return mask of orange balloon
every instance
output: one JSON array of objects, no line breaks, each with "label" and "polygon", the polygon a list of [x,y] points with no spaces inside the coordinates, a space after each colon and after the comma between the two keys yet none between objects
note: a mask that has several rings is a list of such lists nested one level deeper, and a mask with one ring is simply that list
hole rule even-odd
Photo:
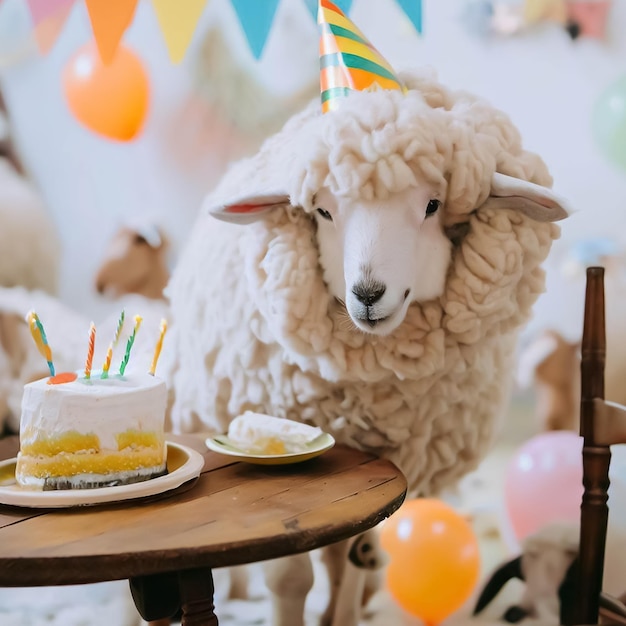
[{"label": "orange balloon", "polygon": [[135,138],[141,129],[147,113],[149,98],[149,80],[142,62],[133,51],[123,45],[119,46],[111,63],[105,66],[100,58],[96,45],[91,42],[78,50],[70,59],[63,72],[63,83],[65,95],[70,109],[77,120],[91,130],[108,138],[125,141]]},{"label": "orange balloon", "polygon": [[470,595],[478,582],[480,571],[479,544],[469,523],[449,506],[437,499],[418,499],[406,501],[381,527],[381,544],[391,557],[387,570],[387,586],[391,594],[403,609],[430,625],[437,625],[463,605]]}]

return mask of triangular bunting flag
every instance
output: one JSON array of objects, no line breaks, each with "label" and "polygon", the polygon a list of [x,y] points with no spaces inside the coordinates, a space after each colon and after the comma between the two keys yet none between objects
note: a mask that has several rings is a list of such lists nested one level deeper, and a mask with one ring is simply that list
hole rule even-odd
[{"label": "triangular bunting flag", "polygon": [[126,30],[132,22],[137,4],[137,0],[85,0],[91,23],[93,32],[101,59],[105,65],[111,64],[118,46]]},{"label": "triangular bunting flag", "polygon": [[[304,0],[305,3],[309,11],[315,20],[317,20],[318,14],[318,8],[319,0]],[[342,13],[348,14],[350,10],[353,0],[336,0],[335,3],[336,6],[344,12]]]},{"label": "triangular bunting flag", "polygon": [[75,0],[27,0],[27,4],[33,19],[35,35],[38,46],[42,54],[48,53],[56,41],[70,13]]},{"label": "triangular bunting flag", "polygon": [[177,63],[182,61],[193,36],[195,29],[205,7],[207,0],[170,0],[152,0],[155,12],[166,43],[171,61]]},{"label": "triangular bunting flag", "polygon": [[397,2],[412,23],[418,33],[422,34],[423,30],[422,15],[422,0],[397,0]]},{"label": "triangular bunting flag", "polygon": [[272,24],[279,0],[231,0],[247,39],[253,54],[258,60],[261,56]]}]

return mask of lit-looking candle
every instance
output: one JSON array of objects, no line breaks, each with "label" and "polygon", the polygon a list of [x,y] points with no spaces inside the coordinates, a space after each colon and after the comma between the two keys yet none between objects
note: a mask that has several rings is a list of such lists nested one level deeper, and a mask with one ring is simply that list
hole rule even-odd
[{"label": "lit-looking candle", "polygon": [[130,357],[130,353],[135,340],[136,334],[141,324],[142,320],[141,316],[137,315],[134,317],[135,325],[133,331],[127,342],[125,354],[123,359],[120,365],[119,372],[122,376],[124,373]]},{"label": "lit-looking candle", "polygon": [[164,319],[162,319],[160,325],[160,333],[155,349],[149,373],[154,376],[162,347],[164,336],[167,330],[167,321]]}]

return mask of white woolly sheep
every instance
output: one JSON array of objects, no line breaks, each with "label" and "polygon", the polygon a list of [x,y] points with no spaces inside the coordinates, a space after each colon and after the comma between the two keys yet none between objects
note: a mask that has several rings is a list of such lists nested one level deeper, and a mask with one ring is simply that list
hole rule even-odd
[{"label": "white woolly sheep", "polygon": [[28,178],[11,140],[9,119],[0,93],[0,287],[22,286],[31,289],[41,289],[50,293],[55,293],[58,285],[58,272],[60,257],[60,244],[55,227],[44,205],[42,197]]},{"label": "white woolly sheep", "polygon": [[[248,409],[315,424],[334,435],[337,441],[390,458],[407,476],[411,495],[432,495],[476,466],[491,444],[509,391],[517,336],[545,282],[541,264],[560,230],[552,222],[568,215],[563,203],[547,188],[552,180],[541,158],[524,150],[517,130],[504,114],[469,94],[451,92],[429,74],[407,73],[399,75],[408,91],[354,92],[337,111],[321,115],[318,102],[293,118],[252,157],[235,164],[207,200],[168,287],[173,322],[172,421],[176,431],[226,431],[230,420]],[[300,556],[295,567],[281,567],[282,576],[270,575],[272,591],[280,597],[288,580],[290,596],[282,606],[278,597],[274,624],[301,626],[303,605],[310,582],[310,565]],[[244,229],[227,221],[251,224]],[[337,600],[333,592],[329,617]]]}]

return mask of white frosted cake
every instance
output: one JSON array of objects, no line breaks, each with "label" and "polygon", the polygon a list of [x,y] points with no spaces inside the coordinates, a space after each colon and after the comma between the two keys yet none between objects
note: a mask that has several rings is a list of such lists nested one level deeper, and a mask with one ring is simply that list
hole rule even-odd
[{"label": "white frosted cake", "polygon": [[56,489],[80,489],[134,483],[156,477],[166,472],[166,447],[164,433],[164,425],[166,406],[166,386],[164,381],[150,374],[116,375],[104,379],[97,377],[89,379],[63,374],[70,381],[51,384],[55,379],[46,378],[24,386],[20,431],[20,451],[17,458],[16,479],[21,486],[47,490]]},{"label": "white frosted cake", "polygon": [[324,432],[319,428],[297,422],[284,418],[280,418],[250,411],[246,411],[245,413],[237,417],[230,423],[227,435],[230,442],[238,448],[249,453],[262,454],[281,454],[301,452],[318,437]]}]

